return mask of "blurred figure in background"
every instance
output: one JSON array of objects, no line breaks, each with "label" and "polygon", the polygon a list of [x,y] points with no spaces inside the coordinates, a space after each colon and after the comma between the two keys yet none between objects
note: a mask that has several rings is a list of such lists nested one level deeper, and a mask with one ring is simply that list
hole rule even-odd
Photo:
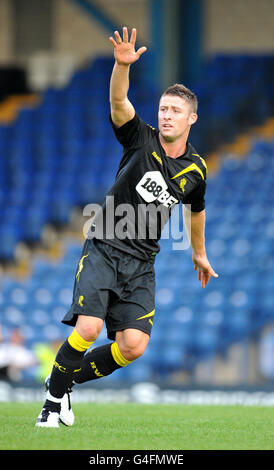
[{"label": "blurred figure in background", "polygon": [[38,382],[44,382],[45,378],[51,373],[53,363],[57,353],[63,341],[58,339],[56,339],[49,343],[36,343],[34,346],[34,352],[39,363],[35,375],[35,377]]},{"label": "blurred figure in background", "polygon": [[260,372],[264,378],[270,380],[274,380],[274,325],[266,327],[266,330],[262,336],[259,345],[259,362]]},{"label": "blurred figure in background", "polygon": [[22,379],[23,375],[23,371],[29,369],[38,365],[38,363],[34,353],[24,345],[24,338],[22,333],[19,328],[15,328],[10,331],[10,336],[8,341],[6,341],[2,338],[2,334],[0,332],[0,379],[4,380],[8,380],[14,382],[18,382]]},{"label": "blurred figure in background", "polygon": [[1,324],[0,327],[0,380],[7,380],[7,370],[8,370],[5,351],[5,346],[3,343],[3,338]]}]

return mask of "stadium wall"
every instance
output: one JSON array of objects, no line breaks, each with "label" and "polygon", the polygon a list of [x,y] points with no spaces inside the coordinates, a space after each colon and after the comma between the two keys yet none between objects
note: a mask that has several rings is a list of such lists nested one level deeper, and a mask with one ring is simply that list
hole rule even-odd
[{"label": "stadium wall", "polygon": [[[112,51],[108,40],[108,33],[95,19],[88,15],[75,3],[65,0],[59,0],[55,4],[54,37],[55,50],[57,54],[74,54],[78,60],[82,60],[91,55],[108,54]],[[139,36],[146,43],[148,39],[148,10],[147,12],[148,3],[144,0],[132,0],[128,1],[114,0],[110,2],[106,0],[100,0],[97,4],[104,13],[109,17],[113,19],[116,24],[126,25],[130,28],[134,26],[138,29]]]},{"label": "stadium wall", "polygon": [[207,54],[215,54],[219,52],[228,53],[235,53],[244,52],[259,53],[263,52],[274,53],[273,33],[274,1],[270,0],[206,0],[204,10],[204,52]]},{"label": "stadium wall", "polygon": [[[242,51],[270,53],[274,51],[273,42],[273,28],[274,2],[270,0],[240,0],[203,0],[203,51],[207,56],[221,51],[229,53]],[[94,19],[88,17],[84,10],[70,0],[53,0],[52,51],[39,51],[51,55],[73,57],[75,62],[79,62],[95,54],[108,54],[110,50],[105,29]],[[96,4],[106,15],[115,20],[116,24],[127,25],[131,27],[136,26],[139,32],[140,41],[149,45],[151,40],[150,20],[151,0],[97,0]],[[14,33],[14,23],[13,0],[0,0],[0,38],[1,42],[0,55],[0,64],[19,61],[15,48]],[[170,24],[170,6],[174,9],[176,5],[176,1],[164,0],[164,16]],[[175,29],[170,25],[170,30],[174,34]],[[177,15],[172,15],[175,21]]]},{"label": "stadium wall", "polygon": [[0,0],[0,45],[1,43],[0,52],[0,64],[6,64],[14,59],[14,54],[12,40],[13,33],[12,28],[12,20],[11,3],[7,0]]}]

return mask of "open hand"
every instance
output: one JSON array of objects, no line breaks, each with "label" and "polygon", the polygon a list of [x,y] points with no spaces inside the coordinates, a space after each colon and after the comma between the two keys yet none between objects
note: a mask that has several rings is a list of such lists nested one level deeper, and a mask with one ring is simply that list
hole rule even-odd
[{"label": "open hand", "polygon": [[114,31],[115,39],[111,36],[109,39],[112,44],[114,48],[114,56],[117,63],[121,65],[129,65],[137,61],[140,57],[147,49],[146,47],[141,47],[135,52],[135,47],[137,32],[135,28],[132,29],[130,40],[128,40],[128,31],[127,27],[123,27],[123,41],[118,31]]},{"label": "open hand", "polygon": [[202,256],[200,257],[193,254],[192,258],[194,265],[194,269],[199,272],[198,273],[198,279],[201,283],[201,287],[204,288],[208,284],[211,277],[218,278],[218,274],[213,270],[206,256]]}]

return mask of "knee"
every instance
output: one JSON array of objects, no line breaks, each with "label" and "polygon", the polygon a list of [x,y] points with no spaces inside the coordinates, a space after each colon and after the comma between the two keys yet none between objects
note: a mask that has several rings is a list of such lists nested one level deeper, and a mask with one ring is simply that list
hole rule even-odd
[{"label": "knee", "polygon": [[86,341],[92,341],[92,342],[96,340],[101,330],[103,325],[103,321],[101,319],[93,317],[78,316],[77,322],[76,325],[76,329],[80,336]]},{"label": "knee", "polygon": [[143,335],[135,337],[132,335],[128,335],[132,337],[125,337],[119,338],[115,337],[118,344],[119,349],[124,358],[129,361],[133,361],[137,359],[142,356],[146,349],[149,340],[149,336],[143,333]]}]

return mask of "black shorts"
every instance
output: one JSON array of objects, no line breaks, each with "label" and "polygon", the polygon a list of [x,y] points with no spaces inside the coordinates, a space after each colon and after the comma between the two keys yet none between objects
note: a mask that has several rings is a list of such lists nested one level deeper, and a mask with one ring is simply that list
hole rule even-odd
[{"label": "black shorts", "polygon": [[80,260],[77,268],[74,286],[72,305],[62,321],[68,325],[75,326],[78,314],[101,318],[105,321],[109,340],[114,340],[116,331],[132,328],[140,330],[150,335],[153,323],[155,304],[155,280],[154,263],[140,260],[101,241],[87,239],[84,244]]}]

